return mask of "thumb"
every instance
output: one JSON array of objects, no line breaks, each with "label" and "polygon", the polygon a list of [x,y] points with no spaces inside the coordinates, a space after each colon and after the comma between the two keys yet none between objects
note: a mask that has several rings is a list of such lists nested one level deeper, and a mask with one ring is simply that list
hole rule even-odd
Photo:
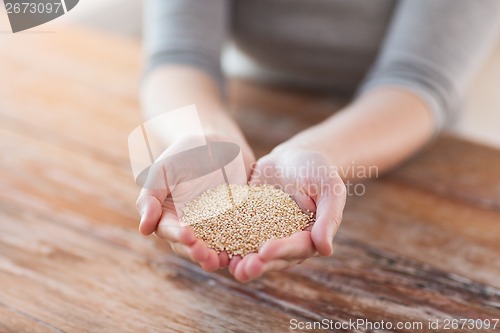
[{"label": "thumb", "polygon": [[333,252],[333,239],[341,223],[346,200],[346,191],[345,186],[339,177],[339,182],[334,182],[336,190],[329,189],[327,193],[322,193],[317,201],[316,220],[311,231],[311,236],[315,247],[320,255],[327,256],[331,255]]}]

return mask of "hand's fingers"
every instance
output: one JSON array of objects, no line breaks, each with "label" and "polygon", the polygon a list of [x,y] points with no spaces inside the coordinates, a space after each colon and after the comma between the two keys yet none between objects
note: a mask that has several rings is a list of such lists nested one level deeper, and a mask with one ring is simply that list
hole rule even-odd
[{"label": "hand's fingers", "polygon": [[265,156],[252,164],[252,171],[250,175],[249,185],[261,185],[265,183],[271,183],[271,185],[275,185],[273,181],[274,177],[273,173],[267,174],[266,175],[266,171],[268,171],[269,163]]},{"label": "hand's fingers", "polygon": [[250,280],[247,274],[246,273],[244,258],[239,261],[234,269],[234,271],[233,275],[235,278],[237,280],[243,283],[244,283]]},{"label": "hand's fingers", "polygon": [[249,185],[255,186],[262,185],[263,182],[262,179],[263,178],[257,177],[252,176],[255,174],[252,174],[249,181]]},{"label": "hand's fingers", "polygon": [[202,240],[198,240],[195,244],[189,246],[178,243],[172,243],[171,246],[172,248],[177,254],[190,259],[191,261],[196,262],[205,270],[209,272],[212,272],[218,269],[220,265],[219,256],[214,250],[207,247]]},{"label": "hand's fingers", "polygon": [[193,230],[190,226],[185,226],[181,227],[179,222],[175,213],[169,210],[164,211],[155,233],[159,238],[165,239],[172,243],[178,242],[187,245],[191,245],[196,241],[196,237]]},{"label": "hand's fingers", "polygon": [[193,244],[188,246],[184,244],[178,243],[171,243],[171,246],[175,253],[182,256],[190,259],[194,262],[200,263],[206,261],[209,257],[209,249],[202,240],[198,240]]},{"label": "hand's fingers", "polygon": [[219,258],[219,268],[222,269],[228,266],[230,261],[228,256],[226,252],[224,251],[223,251],[218,254]]},{"label": "hand's fingers", "polygon": [[205,262],[205,261],[210,259],[210,250],[207,246],[203,240],[199,239],[195,241],[195,243],[189,246],[191,255],[194,260],[200,262]]},{"label": "hand's fingers", "polygon": [[229,266],[229,271],[233,276],[235,272],[235,269],[240,261],[242,260],[242,257],[240,256],[234,256],[230,259]]},{"label": "hand's fingers", "polygon": [[290,260],[307,258],[315,255],[316,250],[311,237],[311,232],[307,231],[299,231],[289,237],[280,239],[274,239],[267,242],[259,249],[259,255],[262,260],[267,261],[278,259]]},{"label": "hand's fingers", "polygon": [[169,189],[167,181],[166,166],[162,163],[155,163],[151,166],[136,204],[137,205],[137,209],[141,217],[139,228],[140,232],[145,235],[148,235],[155,231],[156,228],[162,213],[162,206],[169,193]]},{"label": "hand's fingers", "polygon": [[191,252],[188,246],[178,243],[170,243],[170,245],[173,251],[178,255],[186,258],[189,259],[194,262],[195,260],[192,258],[191,253]]},{"label": "hand's fingers", "polygon": [[316,205],[314,201],[308,194],[304,193],[297,189],[293,192],[289,191],[289,193],[302,210],[303,211],[314,212],[316,208]]},{"label": "hand's fingers", "polygon": [[238,277],[247,277],[248,279],[252,279],[258,277],[264,272],[265,262],[261,259],[257,253],[251,253],[246,256],[243,259],[238,265],[242,267],[240,271],[245,274]]},{"label": "hand's fingers", "polygon": [[202,262],[200,262],[201,267],[206,271],[208,272],[212,272],[216,271],[219,267],[220,265],[219,261],[219,257],[215,250],[212,249],[208,249],[208,257]]},{"label": "hand's fingers", "polygon": [[340,178],[331,183],[332,188],[328,189],[327,193],[321,193],[317,201],[316,220],[312,228],[311,233],[313,243],[320,255],[327,256],[331,255],[333,252],[333,238],[337,231],[340,225],[346,200],[346,188]]},{"label": "hand's fingers", "polygon": [[253,152],[249,146],[240,146],[241,152],[242,150],[242,155],[244,162],[247,177],[247,181],[251,176],[252,172],[255,166],[255,157]]},{"label": "hand's fingers", "polygon": [[273,271],[279,271],[287,269],[293,266],[298,264],[300,260],[284,260],[280,259],[274,260],[267,262],[262,261],[258,256],[252,256],[248,255],[243,259],[249,259],[244,263],[240,263],[236,269],[234,276],[239,281],[244,283],[249,281],[260,277],[266,273]]},{"label": "hand's fingers", "polygon": [[265,263],[264,267],[264,271],[263,274],[267,272],[276,271],[286,270],[287,269],[298,264],[300,260],[283,260],[279,259],[277,260],[273,260]]},{"label": "hand's fingers", "polygon": [[136,204],[138,212],[142,218],[140,218],[139,231],[144,235],[148,235],[155,231],[160,218],[162,214],[162,205],[165,200],[167,196],[166,191],[162,190],[151,190],[143,189],[138,199]]}]

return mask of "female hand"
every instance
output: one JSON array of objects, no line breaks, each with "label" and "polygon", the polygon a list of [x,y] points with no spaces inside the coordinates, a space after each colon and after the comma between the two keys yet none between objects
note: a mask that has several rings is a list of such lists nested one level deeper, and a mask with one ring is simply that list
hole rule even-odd
[{"label": "female hand", "polygon": [[[189,202],[201,192],[217,185],[220,179],[215,176],[207,176],[194,182],[185,182],[186,179],[192,179],[189,168],[200,161],[186,160],[174,161],[163,158],[173,152],[185,151],[184,147],[192,147],[192,141],[199,141],[199,138],[188,138],[175,143],[169,147],[157,160],[151,169],[137,201],[137,208],[141,218],[139,229],[142,234],[148,235],[154,232],[160,238],[167,240],[170,244],[174,252],[197,263],[206,271],[213,271],[227,266],[230,260],[225,252],[217,254],[215,250],[208,248],[204,241],[196,238],[193,229],[189,226],[181,226],[177,214],[182,208],[183,204]],[[246,143],[239,143],[240,151],[246,170],[235,170],[243,173],[245,182],[250,170],[250,166],[254,161],[254,155]],[[232,142],[231,139],[218,135],[213,135],[206,139],[208,143],[225,142]],[[171,193],[174,187],[175,196]],[[181,186],[177,186],[182,182]]]},{"label": "female hand", "polygon": [[342,215],[346,199],[346,188],[335,167],[320,153],[302,148],[288,147],[284,144],[259,160],[252,171],[250,184],[268,184],[276,186],[291,195],[304,212],[308,210],[315,213],[316,218],[313,225],[286,238],[270,240],[261,247],[257,253],[253,253],[243,257],[232,257],[229,266],[230,271],[238,281],[244,282],[257,278],[266,272],[286,269],[316,255],[329,256],[333,251],[332,240],[342,220]]}]

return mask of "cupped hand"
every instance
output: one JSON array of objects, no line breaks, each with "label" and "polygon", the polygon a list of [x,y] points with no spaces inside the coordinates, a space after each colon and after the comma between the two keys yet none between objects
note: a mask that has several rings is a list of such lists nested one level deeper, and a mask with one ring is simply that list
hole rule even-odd
[{"label": "cupped hand", "polygon": [[[154,232],[158,237],[167,240],[170,244],[174,252],[181,256],[185,257],[198,264],[206,271],[214,271],[218,269],[227,267],[229,263],[228,255],[224,252],[218,253],[207,246],[203,240],[196,238],[193,228],[189,226],[182,226],[179,221],[178,213],[184,204],[192,200],[201,192],[215,186],[220,182],[220,178],[206,176],[194,182],[184,182],[182,187],[176,187],[181,181],[192,178],[188,167],[196,161],[188,160],[180,161],[162,158],[173,152],[179,152],[192,145],[193,138],[186,138],[185,140],[175,143],[166,149],[151,168],[137,201],[137,208],[141,217],[139,229],[142,234],[148,235]],[[247,176],[250,170],[250,166],[254,161],[254,156],[248,145],[240,143],[240,151],[246,170],[242,170]],[[224,136],[211,136],[206,138],[208,142],[234,142]],[[172,188],[177,191],[173,198]]]},{"label": "cupped hand", "polygon": [[263,245],[257,253],[248,254],[244,258],[234,257],[230,260],[229,269],[237,280],[244,282],[257,278],[267,272],[286,269],[316,255],[328,256],[333,253],[333,238],[341,222],[346,198],[346,188],[336,169],[321,153],[301,148],[284,147],[275,150],[268,155],[263,157],[255,164],[250,180],[250,184],[269,184],[280,188],[291,195],[304,212],[310,211],[315,213],[315,222],[304,230],[295,233],[287,238],[270,240]]}]

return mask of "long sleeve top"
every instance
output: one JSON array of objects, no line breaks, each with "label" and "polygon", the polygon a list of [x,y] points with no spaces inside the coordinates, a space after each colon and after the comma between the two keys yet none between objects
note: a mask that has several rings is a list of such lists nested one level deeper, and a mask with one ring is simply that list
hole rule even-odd
[{"label": "long sleeve top", "polygon": [[[496,0],[292,0],[146,0],[144,38],[147,70],[170,64],[187,64],[206,70],[223,88],[225,74],[221,60],[228,44],[233,45],[232,50],[255,75],[266,80],[307,86],[337,93],[360,93],[381,86],[396,86],[410,90],[424,101],[433,112],[437,132],[452,121],[460,109],[465,90],[478,67],[495,44],[500,20],[500,1]],[[240,61],[233,72],[243,67]]]}]

